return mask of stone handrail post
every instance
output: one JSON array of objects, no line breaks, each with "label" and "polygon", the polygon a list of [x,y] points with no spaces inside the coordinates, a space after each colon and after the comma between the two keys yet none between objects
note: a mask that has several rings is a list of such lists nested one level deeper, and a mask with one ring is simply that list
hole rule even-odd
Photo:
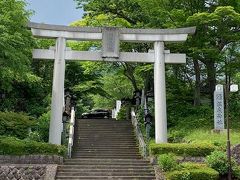
[{"label": "stone handrail post", "polygon": [[133,107],[131,110],[131,118],[134,129],[138,142],[140,151],[143,157],[146,158],[148,154],[147,150],[147,146],[144,140],[144,138],[139,126],[138,121],[136,117],[136,115]]},{"label": "stone handrail post", "polygon": [[73,143],[74,133],[75,117],[75,111],[74,107],[72,107],[71,112],[70,127],[69,133],[68,148],[68,157],[71,158],[72,149]]}]

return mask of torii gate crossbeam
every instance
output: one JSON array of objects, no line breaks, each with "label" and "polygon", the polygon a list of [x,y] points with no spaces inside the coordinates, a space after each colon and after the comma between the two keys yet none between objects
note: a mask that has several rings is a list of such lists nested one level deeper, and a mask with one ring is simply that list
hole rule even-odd
[{"label": "torii gate crossbeam", "polygon": [[[165,68],[165,63],[185,63],[186,59],[186,54],[172,54],[168,51],[164,50],[164,42],[173,42],[186,41],[188,34],[193,34],[195,31],[195,27],[174,29],[137,29],[115,28],[74,27],[42,24],[34,23],[29,23],[33,36],[37,37],[50,38],[56,39],[56,46],[48,50],[36,49],[33,52],[33,59],[54,59],[54,70],[52,96],[51,115],[51,119],[49,133],[49,142],[55,144],[61,144],[62,120],[62,110],[64,91],[65,61],[72,60],[108,61],[123,62],[131,62],[154,63],[154,86],[155,108],[155,139],[156,143],[167,142],[167,125],[166,102]],[[84,40],[90,41],[103,40],[103,48],[102,52],[74,51],[66,47],[66,40]],[[147,53],[141,53],[119,52],[119,41],[130,42],[150,42],[154,43],[154,51]]]}]

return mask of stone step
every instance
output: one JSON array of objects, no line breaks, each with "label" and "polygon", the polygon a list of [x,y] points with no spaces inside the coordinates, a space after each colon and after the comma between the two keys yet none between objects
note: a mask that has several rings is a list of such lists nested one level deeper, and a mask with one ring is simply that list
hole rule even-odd
[{"label": "stone step", "polygon": [[133,135],[127,134],[123,135],[125,134],[117,135],[114,133],[113,132],[112,136],[105,135],[101,133],[102,134],[93,134],[90,136],[84,134],[78,137],[83,138],[111,138],[109,137],[114,138],[135,138],[135,136]]},{"label": "stone step", "polygon": [[108,122],[99,122],[101,123],[97,122],[78,122],[74,125],[80,127],[91,127],[95,126],[96,128],[101,127],[111,126],[115,126],[118,127],[116,126],[123,127],[131,127],[132,123],[124,123]]},{"label": "stone step", "polygon": [[118,154],[114,152],[109,153],[107,152],[96,152],[98,153],[94,152],[72,152],[72,155],[73,157],[78,156],[83,157],[87,156],[91,156],[91,158],[95,158],[93,157],[97,158],[108,157],[108,156],[117,158],[126,157],[126,156],[129,157],[133,157],[131,158],[138,157],[141,155],[138,153],[120,153]]},{"label": "stone step", "polygon": [[138,168],[133,167],[135,166],[129,167],[130,166],[124,168],[123,165],[121,168],[114,166],[116,167],[108,168],[106,165],[105,168],[103,168],[100,166],[92,166],[94,167],[89,167],[87,168],[83,167],[80,169],[74,168],[68,169],[70,168],[63,168],[65,167],[58,168],[58,170],[65,171],[77,172],[75,171],[80,172],[87,172],[85,171],[90,172],[88,171],[93,172],[109,172],[107,171],[116,172],[126,172],[124,171],[133,172],[131,171],[140,172],[152,172],[154,171],[153,168],[148,167],[148,168],[143,167],[139,166],[138,167]]},{"label": "stone step", "polygon": [[86,123],[87,124],[75,124],[75,128],[77,129],[81,128],[80,129],[88,128],[91,129],[95,128],[96,129],[107,129],[111,127],[111,128],[116,129],[122,129],[129,130],[133,130],[132,128],[132,124],[108,124],[110,123],[105,124],[101,123],[103,124],[98,124],[94,123],[90,124]]},{"label": "stone step", "polygon": [[124,171],[126,172],[118,171],[114,172],[116,171],[97,172],[85,171],[83,172],[59,172],[57,173],[57,177],[60,176],[119,176],[123,175],[128,176],[136,175],[141,176],[148,175],[152,175],[152,176],[156,174],[152,171],[148,171],[139,172],[135,171]]},{"label": "stone step", "polygon": [[96,151],[98,152],[94,151],[96,152],[92,151],[94,152],[85,151],[81,151],[81,149],[80,149],[76,151],[71,152],[73,153],[71,154],[80,154],[93,155],[97,154],[102,155],[107,155],[107,154],[112,156],[116,156],[117,158],[117,156],[126,155],[134,155],[132,156],[136,155],[140,155],[139,154],[138,152],[130,152],[132,151],[126,152],[122,152],[106,151]]},{"label": "stone step", "polygon": [[123,147],[124,145],[125,149],[131,149],[132,146],[135,150],[137,147],[133,145],[135,144],[128,143],[130,144],[119,144],[121,145],[113,144],[107,145],[103,144],[105,145],[99,144],[92,144],[84,145],[84,143],[79,143],[79,144],[74,146],[73,150],[86,149],[96,149],[100,148],[105,149],[110,149],[108,150],[114,149],[112,150],[119,148],[121,149],[122,145]]},{"label": "stone step", "polygon": [[101,128],[109,127],[113,127],[117,128],[120,127],[124,127],[124,128],[128,127],[128,128],[132,126],[132,124],[130,123],[121,123],[123,124],[117,123],[90,123],[86,122],[88,123],[83,123],[75,124],[75,126],[79,128],[86,127],[92,128],[93,127],[98,128],[103,127]]},{"label": "stone step", "polygon": [[71,152],[78,153],[99,153],[99,154],[103,153],[116,154],[116,155],[119,154],[132,154],[136,153],[134,154],[139,154],[139,152],[135,150],[135,151],[130,149],[128,150],[121,150],[123,151],[119,150],[113,150],[109,149],[103,150],[104,149],[100,150],[93,149],[91,150],[82,150],[81,148],[79,149],[75,149]]},{"label": "stone step", "polygon": [[98,141],[96,142],[101,141],[103,142],[108,141],[118,142],[127,141],[134,141],[135,143],[135,138],[133,137],[124,138],[110,137],[92,137],[84,138],[80,136],[78,137],[76,137],[75,140],[78,141],[87,141],[91,140],[95,142]]},{"label": "stone step", "polygon": [[89,125],[91,124],[86,124],[84,125],[75,125],[75,129],[80,129],[78,130],[83,129],[81,130],[88,129],[104,130],[109,130],[111,128],[117,130],[119,129],[124,130],[134,130],[131,128],[132,126],[131,124],[127,125],[110,124],[105,124],[107,125],[101,124],[98,125],[96,124]]},{"label": "stone step", "polygon": [[104,146],[92,147],[93,146],[87,147],[86,146],[84,147],[85,146],[81,147],[81,150],[119,150],[123,151],[131,149],[136,150],[138,151],[138,147],[134,146],[133,147],[129,146],[130,147],[115,146],[107,146],[109,147]]},{"label": "stone step", "polygon": [[96,167],[83,167],[85,166],[81,167],[81,169],[73,168],[64,168],[66,167],[58,168],[59,173],[60,172],[74,172],[89,171],[93,172],[98,171],[103,172],[108,171],[106,172],[111,171],[117,171],[117,170],[122,172],[129,171],[149,171],[153,172],[153,168],[149,167],[142,166],[141,168],[141,166],[137,166],[138,168],[126,166],[129,168],[120,167],[118,166],[110,168],[106,167],[105,168],[103,167],[98,166]]},{"label": "stone step", "polygon": [[106,136],[111,135],[118,136],[123,135],[127,136],[125,135],[130,135],[134,136],[134,132],[130,131],[123,131],[125,132],[117,131],[114,132],[106,130],[104,131],[94,131],[94,129],[92,130],[81,130],[81,133],[80,130],[74,134],[79,135],[83,135],[81,136],[85,135],[86,136],[91,135],[89,136],[96,135],[101,135]]},{"label": "stone step", "polygon": [[77,143],[88,144],[86,143],[91,144],[130,144],[132,143],[133,144],[137,142],[134,140],[123,140],[119,141],[109,140],[105,139],[107,140],[89,140],[86,139],[82,140],[78,140]]},{"label": "stone step", "polygon": [[116,158],[111,160],[107,159],[109,160],[104,160],[100,158],[91,159],[81,158],[67,158],[63,160],[66,162],[69,161],[87,162],[112,162],[110,163],[115,162],[115,163],[118,162],[116,163],[121,162],[128,162],[143,163],[150,163],[150,161],[142,159],[141,160],[132,158],[130,159],[125,160],[127,159]]},{"label": "stone step", "polygon": [[72,154],[73,158],[100,158],[105,159],[103,158],[110,159],[120,158],[123,159],[130,159],[132,158],[137,159],[141,159],[141,156],[139,155],[133,155],[135,156],[131,155],[96,155],[98,154],[94,155],[78,154],[73,154],[73,156]]},{"label": "stone step", "polygon": [[94,138],[88,137],[90,138],[85,138],[77,137],[79,138],[75,138],[77,142],[81,142],[82,140],[82,142],[86,141],[101,142],[99,141],[104,142],[111,141],[115,143],[128,141],[132,142],[136,142],[137,141],[133,138],[109,138],[111,137],[107,138]]},{"label": "stone step", "polygon": [[132,149],[133,150],[137,150],[138,152],[138,148],[135,146],[127,146],[123,148],[120,146],[90,146],[92,145],[87,146],[81,145],[83,146],[79,145],[81,146],[75,146],[73,149],[73,151],[78,150],[76,151],[81,150],[110,150],[115,151],[113,150],[118,150],[118,149],[123,151],[127,151]]},{"label": "stone step", "polygon": [[59,176],[55,179],[58,180],[58,179],[71,180],[76,180],[85,179],[89,179],[93,180],[98,179],[107,180],[105,179],[120,180],[124,180],[122,179],[127,180],[154,180],[156,179],[155,176],[77,176],[79,177],[71,176]]},{"label": "stone step", "polygon": [[[128,166],[143,166],[150,165],[144,162],[103,162],[105,161],[101,162],[102,161],[96,162],[91,162],[93,161],[85,162],[80,162],[68,161],[70,162],[66,162],[65,161],[64,166],[66,165],[70,165],[73,166],[73,165],[77,166],[82,165],[89,166],[87,165],[101,166],[99,165],[104,166],[102,165],[107,166],[123,166],[121,165]],[[107,158],[106,160],[108,160]]]},{"label": "stone step", "polygon": [[121,132],[121,130],[118,131],[118,130],[114,132],[109,130],[101,131],[99,129],[99,131],[92,129],[93,130],[88,130],[84,129],[86,130],[78,130],[78,132],[74,131],[76,132],[75,135],[84,135],[89,136],[87,135],[92,136],[93,134],[96,135],[94,134],[100,135],[100,134],[105,136],[112,135],[117,136],[121,134],[122,135],[134,135],[134,132],[130,131],[127,131]]},{"label": "stone step", "polygon": [[80,130],[97,130],[101,131],[115,129],[113,130],[117,130],[120,131],[118,130],[129,131],[133,131],[133,128],[132,130],[131,125],[125,126],[121,126],[115,125],[117,126],[113,125],[103,126],[98,126],[94,125],[92,126],[75,126],[75,129]]},{"label": "stone step", "polygon": [[127,121],[118,121],[114,119],[77,119],[76,122],[83,122],[87,123],[96,122],[96,123],[103,122],[109,122],[120,123],[118,124],[123,123],[131,123],[130,119],[129,121],[125,120]]},{"label": "stone step", "polygon": [[106,138],[113,139],[135,139],[134,135],[129,135],[129,134],[124,136],[120,136],[115,134],[113,134],[110,136],[111,135],[96,134],[92,135],[94,134],[88,135],[84,134],[84,135],[79,134],[79,135],[74,136],[78,138],[75,139],[89,139],[93,138],[91,139],[99,138],[108,139]]},{"label": "stone step", "polygon": [[128,131],[132,131],[134,130],[130,128],[132,127],[124,126],[102,126],[104,127],[98,126],[100,127],[92,126],[86,126],[76,127],[75,125],[75,129],[79,130],[79,131],[83,130],[81,131],[86,130],[106,131],[113,129],[111,130],[121,131],[119,130]]},{"label": "stone step", "polygon": [[106,150],[108,149],[104,150],[103,149],[101,150],[95,150],[97,149],[91,150],[86,150],[78,149],[80,150],[75,150],[72,152],[77,153],[101,153],[99,154],[104,153],[113,153],[117,154],[115,153],[123,154],[121,153],[127,154],[125,153],[134,154],[138,154],[140,153],[136,150],[130,150],[132,149],[126,150]]},{"label": "stone step", "polygon": [[99,158],[107,157],[105,158],[120,158],[125,157],[123,158],[127,157],[132,158],[130,157],[134,158],[137,157],[135,158],[140,158],[141,156],[140,154],[128,153],[124,153],[116,155],[116,153],[81,153],[83,152],[77,153],[73,152],[72,155],[74,157],[82,157],[86,158],[87,157],[96,158],[100,157]]},{"label": "stone step", "polygon": [[130,160],[131,158],[133,159],[139,159],[140,156],[141,158],[140,154],[118,154],[120,155],[114,154],[110,154],[104,153],[106,154],[101,154],[85,153],[87,154],[81,153],[74,153],[72,154],[73,158],[88,158],[86,157],[93,158],[101,158],[99,159],[106,158],[112,158],[114,159],[119,158],[123,159],[122,158],[126,159],[127,156]]},{"label": "stone step", "polygon": [[58,166],[58,170],[65,171],[72,171],[85,170],[92,169],[90,170],[98,169],[105,170],[112,169],[133,170],[131,169],[142,170],[153,170],[152,166],[148,165],[150,164],[134,165],[136,164],[132,165],[120,164],[121,165],[115,164],[117,165],[102,165],[104,164],[98,165],[87,165],[83,164],[85,165],[62,165]]},{"label": "stone step", "polygon": [[82,142],[78,142],[76,143],[75,141],[73,149],[76,145],[77,146],[85,145],[82,147],[90,147],[88,146],[93,147],[137,147],[136,144],[137,143],[119,143],[121,142],[117,143],[113,144],[115,143],[108,144],[110,143],[94,143],[88,142],[88,144],[80,143]]},{"label": "stone step", "polygon": [[131,143],[133,144],[137,142],[134,140],[119,140],[121,141],[113,140],[107,140],[109,139],[103,140],[96,140],[85,139],[81,140],[78,140],[77,143],[82,143],[97,144],[122,144]]},{"label": "stone step", "polygon": [[90,153],[96,153],[103,154],[101,153],[107,154],[105,153],[113,154],[117,154],[115,155],[120,154],[118,155],[123,154],[140,154],[136,151],[131,150],[129,149],[128,151],[124,150],[126,151],[122,151],[114,150],[116,151],[110,150],[97,150],[99,151],[92,149],[94,150],[86,150],[78,149],[80,150],[75,150],[72,152],[77,153],[87,153],[85,154]]},{"label": "stone step", "polygon": [[109,143],[109,141],[114,144],[123,143],[129,142],[134,143],[135,143],[136,146],[136,140],[132,139],[126,140],[128,139],[124,140],[118,140],[120,141],[116,140],[101,139],[97,140],[97,139],[91,141],[91,139],[77,139],[74,141],[79,143],[80,142],[93,143],[91,144],[96,143],[101,143],[105,144]]},{"label": "stone step", "polygon": [[110,149],[111,147],[116,148],[120,147],[118,148],[120,148],[124,146],[125,147],[131,148],[132,147],[136,148],[136,147],[133,143],[129,143],[113,144],[108,144],[110,143],[106,144],[100,144],[102,143],[96,144],[90,144],[78,143],[80,144],[75,144],[73,148],[74,149],[85,148],[89,148],[93,149],[96,148],[101,147],[105,148],[103,147]]},{"label": "stone step", "polygon": [[115,149],[125,147],[125,149],[129,149],[133,148],[137,149],[139,147],[135,147],[137,146],[133,144],[135,143],[129,143],[131,142],[127,143],[111,144],[110,143],[106,144],[101,143],[89,144],[91,143],[86,144],[83,142],[77,144],[76,145],[75,143],[73,149],[77,149],[81,148],[80,149],[84,148],[91,149],[99,148],[112,149],[110,148]]},{"label": "stone step", "polygon": [[89,131],[94,130],[103,131],[107,131],[114,130],[120,132],[122,129],[123,133],[125,131],[130,132],[128,131],[133,132],[134,132],[134,131],[131,126],[133,125],[130,126],[103,126],[105,127],[100,126],[96,127],[98,126],[80,126],[82,127],[75,126],[75,129],[80,131],[89,130]]},{"label": "stone step", "polygon": [[89,143],[91,142],[87,143],[81,142],[81,143],[79,142],[78,144],[74,144],[74,145],[73,149],[77,148],[86,147],[90,148],[99,147],[104,147],[108,148],[113,147],[136,147],[136,145],[132,142],[131,144],[130,142],[128,143],[105,143],[107,144],[103,143]]}]

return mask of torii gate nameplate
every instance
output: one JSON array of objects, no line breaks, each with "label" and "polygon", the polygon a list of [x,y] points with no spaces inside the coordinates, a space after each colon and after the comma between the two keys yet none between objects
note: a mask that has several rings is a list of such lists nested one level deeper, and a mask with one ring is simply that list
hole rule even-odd
[{"label": "torii gate nameplate", "polygon": [[119,37],[119,30],[117,28],[111,27],[104,27],[102,31],[103,36],[102,41],[102,58],[119,58],[119,46],[120,42]]}]

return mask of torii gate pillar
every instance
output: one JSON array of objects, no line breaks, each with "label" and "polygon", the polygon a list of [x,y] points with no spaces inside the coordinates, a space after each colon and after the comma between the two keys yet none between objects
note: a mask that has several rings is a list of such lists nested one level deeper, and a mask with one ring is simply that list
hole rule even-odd
[{"label": "torii gate pillar", "polygon": [[64,104],[64,89],[65,69],[65,59],[66,39],[61,37],[60,37],[56,39],[55,58],[54,64],[53,83],[52,90],[51,111],[51,118],[49,132],[49,142],[53,144],[61,144],[61,135],[63,126],[62,123],[62,116]]},{"label": "torii gate pillar", "polygon": [[155,42],[154,45],[155,60],[154,65],[154,89],[155,109],[155,141],[156,143],[160,143],[167,142],[167,122],[166,101],[166,95],[165,74],[165,59],[164,46],[164,42]]}]

